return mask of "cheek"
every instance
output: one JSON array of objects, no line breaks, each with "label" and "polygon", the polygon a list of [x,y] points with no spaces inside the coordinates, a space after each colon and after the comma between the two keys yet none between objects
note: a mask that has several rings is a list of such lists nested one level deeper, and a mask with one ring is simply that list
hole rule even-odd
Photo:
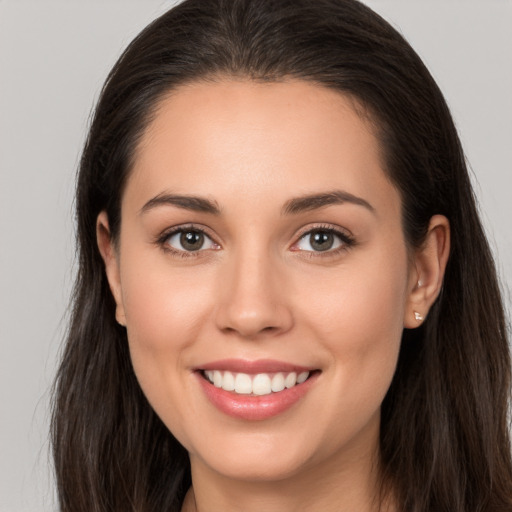
[{"label": "cheek", "polygon": [[[176,437],[187,447],[190,431],[194,428],[187,422],[187,418],[196,417],[200,413],[189,399],[194,390],[185,388],[190,385],[188,356],[194,349],[194,344],[199,337],[209,311],[212,295],[206,276],[199,277],[200,271],[193,276],[186,272],[181,272],[153,260],[142,266],[143,258],[137,259],[138,272],[126,272],[123,276],[123,299],[128,328],[128,339],[131,361],[141,389],[154,410]],[[134,269],[127,261],[126,269]],[[180,414],[176,411],[188,411],[188,414]]]},{"label": "cheek", "polygon": [[191,276],[190,271],[184,272],[172,268],[161,262],[153,262],[144,267],[139,259],[137,265],[138,271],[131,271],[134,267],[127,262],[127,272],[122,274],[123,302],[128,323],[133,338],[140,344],[157,351],[169,348],[169,344],[175,344],[185,345],[194,338],[194,332],[198,328],[208,306],[210,293],[207,279],[198,272]]},{"label": "cheek", "polygon": [[141,387],[152,404],[156,406],[163,389],[177,389],[177,380],[187,371],[186,358],[189,347],[193,347],[210,309],[212,293],[208,284],[210,280],[198,270],[190,272],[172,268],[165,259],[154,251],[150,252],[125,250],[121,268],[122,297],[128,328],[128,338],[132,363]]},{"label": "cheek", "polygon": [[[313,275],[303,274],[301,286],[303,296],[297,303],[298,308],[303,304],[307,304],[307,310],[303,308],[302,316],[311,318],[330,336],[338,336],[342,339],[362,340],[367,336],[368,343],[374,343],[392,333],[401,333],[403,326],[408,272],[405,249],[398,254],[389,254],[384,250],[380,253],[376,251],[359,259],[355,256],[347,264],[322,275]],[[306,294],[309,298],[305,301]]]},{"label": "cheek", "polygon": [[342,267],[329,274],[328,278],[312,280],[306,288],[310,290],[307,301],[304,296],[297,303],[308,304],[308,310],[303,308],[301,315],[311,335],[319,340],[331,360],[331,366],[336,385],[340,390],[340,400],[350,400],[352,407],[378,407],[386,393],[395,370],[402,336],[406,298],[407,276],[407,256],[405,249],[398,254],[374,251],[370,260],[361,259],[356,263]]}]

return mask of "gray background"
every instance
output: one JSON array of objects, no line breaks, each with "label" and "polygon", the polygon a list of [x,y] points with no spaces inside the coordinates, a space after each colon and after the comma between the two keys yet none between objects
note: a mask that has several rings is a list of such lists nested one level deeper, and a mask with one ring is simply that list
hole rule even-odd
[{"label": "gray background", "polygon": [[[0,512],[43,511],[56,510],[48,452],[48,399],[64,329],[74,265],[72,197],[74,175],[91,108],[108,71],[124,46],[150,21],[174,2],[168,1],[0,0],[0,479]],[[365,1],[400,29],[425,61],[444,92],[456,120],[473,172],[476,191],[505,288],[512,285],[511,187],[512,183],[512,0],[369,0]]]}]

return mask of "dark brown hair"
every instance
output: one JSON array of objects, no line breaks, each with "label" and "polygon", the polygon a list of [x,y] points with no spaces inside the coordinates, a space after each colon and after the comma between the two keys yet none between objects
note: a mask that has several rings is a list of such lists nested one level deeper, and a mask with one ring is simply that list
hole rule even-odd
[{"label": "dark brown hair", "polygon": [[388,175],[402,195],[403,230],[410,248],[421,245],[431,216],[443,213],[451,223],[452,248],[441,293],[422,328],[404,331],[397,371],[382,407],[381,458],[383,489],[392,489],[400,512],[512,512],[512,468],[508,416],[511,371],[507,329],[494,264],[477,212],[460,142],[444,98],[423,63],[400,34],[369,8],[354,0],[186,0],[149,25],[127,48],[109,75],[98,103],[80,163],[76,194],[79,264],[67,341],[56,382],[52,429],[53,449],[60,505],[62,512],[139,512],[178,511],[191,480],[187,453],[154,413],[142,393],[131,366],[125,330],[115,322],[115,309],[96,242],[96,217],[106,209],[114,239],[119,231],[121,197],[138,141],[163,95],[184,83],[227,76],[263,81],[307,80],[354,98],[377,128]]}]

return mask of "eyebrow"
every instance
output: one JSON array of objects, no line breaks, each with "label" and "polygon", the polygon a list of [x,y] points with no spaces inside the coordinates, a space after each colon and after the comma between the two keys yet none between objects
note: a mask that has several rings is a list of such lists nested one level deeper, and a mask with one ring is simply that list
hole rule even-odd
[{"label": "eyebrow", "polygon": [[[374,207],[367,201],[346,191],[335,190],[333,191],[323,192],[299,197],[291,199],[285,203],[282,209],[282,215],[298,214],[304,212],[322,208],[328,206],[349,203],[364,207],[373,213],[375,212]],[[220,215],[221,211],[216,202],[199,196],[182,195],[162,193],[149,200],[140,210],[140,214],[144,214],[150,210],[160,206],[168,205],[191,211]]]},{"label": "eyebrow", "polygon": [[349,203],[364,207],[373,213],[375,213],[375,209],[369,202],[364,199],[345,191],[337,190],[324,192],[304,196],[292,199],[286,202],[282,210],[282,214],[296,214],[317,209],[328,206]]},{"label": "eyebrow", "polygon": [[220,208],[216,202],[205,198],[194,196],[162,193],[154,197],[144,204],[139,213],[143,214],[159,206],[168,205],[175,206],[187,210],[218,215],[220,214]]}]

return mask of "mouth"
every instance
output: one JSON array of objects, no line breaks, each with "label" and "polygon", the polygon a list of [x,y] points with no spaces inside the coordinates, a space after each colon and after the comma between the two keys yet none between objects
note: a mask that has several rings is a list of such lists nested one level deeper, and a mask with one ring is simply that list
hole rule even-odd
[{"label": "mouth", "polygon": [[301,401],[315,385],[322,370],[273,361],[257,361],[251,362],[239,360],[226,360],[204,365],[194,371],[207,398],[217,409],[226,414],[235,418],[250,421],[267,419],[279,415]]},{"label": "mouth", "polygon": [[315,371],[287,372],[281,372],[250,374],[249,373],[214,370],[201,370],[202,377],[218,388],[241,395],[263,396],[281,392],[286,389],[290,389],[303,383],[308,380]]}]

